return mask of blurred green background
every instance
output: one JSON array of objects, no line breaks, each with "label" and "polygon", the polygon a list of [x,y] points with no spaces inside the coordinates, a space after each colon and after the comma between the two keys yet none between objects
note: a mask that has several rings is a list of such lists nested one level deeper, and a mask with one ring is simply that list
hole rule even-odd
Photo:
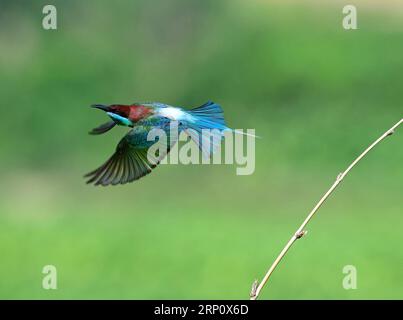
[{"label": "blurred green background", "polygon": [[[358,12],[358,30],[346,31],[342,28],[342,8],[348,2],[238,0],[234,1],[51,1],[58,9],[58,30],[49,32],[42,29],[42,7],[50,1],[3,1],[0,6],[0,89],[2,122],[0,128],[0,299],[25,298],[197,299],[247,299],[254,279],[261,279],[279,251],[337,175],[370,143],[402,117],[403,49],[403,4],[391,1],[355,1]],[[402,196],[403,130],[380,145],[352,171],[308,226],[308,235],[295,244],[261,294],[263,299],[403,299]],[[249,176],[236,176],[235,165],[207,166],[164,165],[150,175],[130,185],[102,188],[85,185],[82,175],[101,164],[111,153],[126,129],[118,128],[101,137],[88,136],[88,131],[106,120],[105,115],[89,108],[92,103],[130,103],[136,101],[161,101],[172,105],[197,106],[210,99],[223,105],[228,125],[234,128],[254,128],[262,138],[256,141],[256,172]],[[57,266],[58,290],[42,290],[42,268],[48,264]],[[342,286],[344,265],[355,265],[358,272],[358,290],[345,290]]]}]

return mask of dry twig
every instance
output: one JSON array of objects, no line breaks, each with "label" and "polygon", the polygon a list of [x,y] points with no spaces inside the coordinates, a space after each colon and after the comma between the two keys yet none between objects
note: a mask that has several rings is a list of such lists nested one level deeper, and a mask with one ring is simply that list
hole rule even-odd
[{"label": "dry twig", "polygon": [[403,123],[403,119],[402,119],[393,126],[393,127],[388,130],[375,141],[354,160],[348,167],[345,171],[341,173],[337,176],[336,180],[327,192],[323,196],[308,215],[304,221],[288,242],[273,263],[265,275],[263,279],[260,283],[257,280],[253,283],[252,288],[250,295],[250,300],[256,300],[264,286],[266,284],[273,272],[295,241],[303,237],[306,232],[304,229],[314,215],[325,201],[341,182],[344,178],[359,161],[371,150],[379,143],[387,137],[393,134],[395,129]]}]

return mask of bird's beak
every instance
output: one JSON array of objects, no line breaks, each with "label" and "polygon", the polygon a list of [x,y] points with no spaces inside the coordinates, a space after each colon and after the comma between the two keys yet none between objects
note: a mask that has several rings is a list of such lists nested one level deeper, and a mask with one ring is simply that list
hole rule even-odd
[{"label": "bird's beak", "polygon": [[110,107],[108,106],[103,105],[99,104],[95,104],[90,107],[96,108],[102,110],[106,112],[110,111]]}]

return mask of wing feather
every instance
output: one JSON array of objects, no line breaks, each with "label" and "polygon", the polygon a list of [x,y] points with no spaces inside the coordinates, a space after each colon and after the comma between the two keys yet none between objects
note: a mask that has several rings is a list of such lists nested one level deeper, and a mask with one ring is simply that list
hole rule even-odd
[{"label": "wing feather", "polygon": [[130,135],[130,131],[119,143],[114,154],[103,164],[98,168],[85,175],[88,179],[87,184],[101,185],[104,186],[121,184],[125,184],[136,180],[150,173],[168,153],[169,149],[165,152],[163,152],[150,162],[147,156],[148,148],[139,148],[131,144],[130,143],[128,137]]},{"label": "wing feather", "polygon": [[89,133],[93,135],[99,135],[105,133],[113,128],[116,124],[114,121],[110,121],[108,122],[103,124],[96,128],[92,129]]}]

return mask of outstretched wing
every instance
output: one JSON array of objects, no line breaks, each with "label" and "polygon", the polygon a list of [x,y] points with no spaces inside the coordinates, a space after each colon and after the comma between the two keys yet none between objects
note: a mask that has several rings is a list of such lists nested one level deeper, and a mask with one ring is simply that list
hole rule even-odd
[{"label": "outstretched wing", "polygon": [[95,127],[92,131],[88,132],[93,135],[97,135],[102,134],[112,129],[116,124],[114,121],[110,121],[110,122],[105,123],[96,128]]},{"label": "outstretched wing", "polygon": [[169,151],[169,148],[164,152],[155,156],[149,154],[150,160],[147,154],[148,148],[139,148],[130,144],[128,139],[129,133],[119,143],[114,154],[102,166],[84,176],[89,179],[86,184],[103,185],[101,186],[124,184],[134,181],[148,174],[156,167]]}]

